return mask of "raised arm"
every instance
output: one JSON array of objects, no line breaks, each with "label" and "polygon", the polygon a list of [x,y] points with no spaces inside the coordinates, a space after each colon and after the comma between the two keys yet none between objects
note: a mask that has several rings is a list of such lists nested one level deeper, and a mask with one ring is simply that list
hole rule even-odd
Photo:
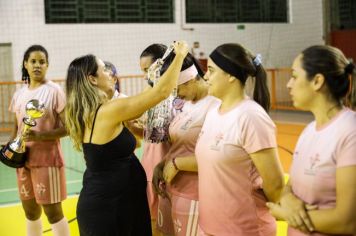
[{"label": "raised arm", "polygon": [[167,71],[162,75],[158,83],[151,89],[145,91],[138,95],[126,98],[116,99],[109,102],[103,105],[101,109],[101,116],[107,118],[107,125],[114,127],[118,125],[121,122],[125,121],[130,120],[142,114],[143,112],[157,104],[161,101],[168,97],[174,88],[176,87],[178,78],[183,61],[188,52],[188,47],[186,43],[182,41],[174,42],[174,50],[176,55],[172,63],[169,67]]}]

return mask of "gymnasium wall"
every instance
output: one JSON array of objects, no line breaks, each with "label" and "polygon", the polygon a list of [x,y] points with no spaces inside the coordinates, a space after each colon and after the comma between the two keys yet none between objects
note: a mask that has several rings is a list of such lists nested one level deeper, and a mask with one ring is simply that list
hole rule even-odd
[{"label": "gymnasium wall", "polygon": [[64,78],[68,64],[76,57],[88,53],[92,53],[103,59],[114,62],[118,66],[120,74],[141,74],[138,63],[138,58],[142,50],[151,43],[158,42],[167,44],[177,39],[185,39],[191,44],[195,41],[199,41],[201,49],[208,55],[217,45],[227,42],[238,42],[244,45],[254,52],[262,53],[266,67],[289,67],[293,59],[301,50],[310,45],[317,44],[324,44],[323,33],[322,0],[290,0],[290,24],[245,24],[245,30],[237,30],[237,24],[185,24],[184,27],[193,27],[193,31],[181,30],[181,0],[175,0],[175,23],[169,24],[45,24],[44,7],[44,0],[0,0],[0,43],[11,43],[12,47],[13,77],[8,80],[19,80],[21,62],[25,48],[33,44],[42,44],[48,49],[50,56],[50,67],[48,71],[48,78]]}]

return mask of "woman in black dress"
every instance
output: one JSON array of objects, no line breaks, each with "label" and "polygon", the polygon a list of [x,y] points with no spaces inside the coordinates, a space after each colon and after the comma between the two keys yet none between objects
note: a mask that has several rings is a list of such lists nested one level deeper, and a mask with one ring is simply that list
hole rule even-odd
[{"label": "woman in black dress", "polygon": [[115,79],[110,76],[110,71],[100,59],[92,55],[88,55],[75,59],[68,68],[66,86],[67,91],[66,126],[76,148],[83,150],[87,168],[84,174],[83,188],[80,194],[77,209],[78,224],[81,235],[106,236],[147,236],[151,235],[150,215],[146,195],[146,179],[145,172],[134,154],[135,144],[135,139],[122,122],[139,117],[143,112],[168,97],[171,92],[176,85],[182,63],[184,58],[188,52],[188,45],[184,42],[174,42],[175,59],[169,68],[161,77],[158,83],[152,88],[138,95],[126,98],[110,100],[114,92]]}]

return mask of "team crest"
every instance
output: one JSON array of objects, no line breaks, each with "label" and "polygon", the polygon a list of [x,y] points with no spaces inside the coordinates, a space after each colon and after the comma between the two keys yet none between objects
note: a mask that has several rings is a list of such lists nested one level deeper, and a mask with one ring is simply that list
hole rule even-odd
[{"label": "team crest", "polygon": [[224,139],[224,135],[223,133],[219,133],[215,136],[214,141],[214,142],[210,147],[211,150],[220,151],[221,147],[221,143],[223,142],[220,142]]}]

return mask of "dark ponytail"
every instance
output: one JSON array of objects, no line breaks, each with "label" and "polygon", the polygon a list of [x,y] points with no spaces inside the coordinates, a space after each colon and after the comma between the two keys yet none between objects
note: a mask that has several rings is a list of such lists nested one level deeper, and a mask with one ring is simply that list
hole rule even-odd
[{"label": "dark ponytail", "polygon": [[351,109],[356,110],[356,73],[355,66],[353,63],[349,63],[349,65],[345,67],[345,72],[348,76],[351,84],[350,83],[350,87],[348,95],[346,99],[346,105],[348,105]]},{"label": "dark ponytail", "polygon": [[353,75],[354,71],[354,65],[348,61],[344,55],[340,50],[336,48],[331,46],[321,45],[316,45],[308,48],[303,51],[301,60],[303,69],[305,70],[307,75],[307,79],[312,80],[316,74],[321,74],[325,77],[325,82],[332,96],[337,102],[341,102],[341,101],[347,94],[350,88],[350,81],[349,77]]},{"label": "dark ponytail", "polygon": [[24,82],[29,84],[30,82],[30,78],[27,70],[24,65],[24,63],[23,61],[22,70],[21,68],[22,74],[22,81],[24,81]]},{"label": "dark ponytail", "polygon": [[267,83],[267,73],[261,63],[260,65],[256,66],[255,83],[255,85],[253,93],[253,99],[263,107],[266,111],[267,112],[269,112],[270,106],[270,95]]},{"label": "dark ponytail", "polygon": [[238,44],[233,43],[229,43],[218,46],[210,55],[210,57],[214,62],[217,65],[223,70],[239,79],[242,85],[245,86],[246,82],[249,77],[255,78],[255,85],[253,95],[253,99],[264,108],[267,113],[270,108],[270,96],[267,84],[267,77],[266,72],[263,67],[261,63],[260,55],[255,57],[245,48]]}]

